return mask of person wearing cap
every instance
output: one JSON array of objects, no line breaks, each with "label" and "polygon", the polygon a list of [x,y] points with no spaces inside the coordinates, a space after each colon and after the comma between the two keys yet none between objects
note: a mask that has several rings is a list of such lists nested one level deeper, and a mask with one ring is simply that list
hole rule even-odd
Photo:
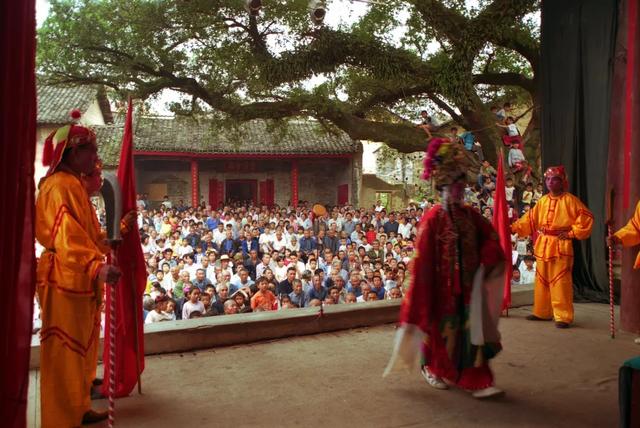
[{"label": "person wearing cap", "polygon": [[[89,128],[73,123],[53,131],[46,139],[42,163],[50,167],[39,185],[39,191],[36,203],[35,230],[36,239],[45,249],[38,262],[36,283],[42,322],[40,345],[41,393],[41,424],[42,428],[80,425],[106,419],[108,413],[92,411],[89,393],[96,372],[101,308],[104,282],[115,283],[121,274],[118,268],[106,262],[105,255],[110,249],[104,244],[105,236],[101,229],[87,191],[99,190],[99,160],[95,133]],[[121,226],[124,233],[134,227],[135,215],[128,213]],[[79,112],[75,111],[74,119],[79,119]]]},{"label": "person wearing cap", "polygon": [[432,180],[441,194],[442,204],[435,206],[426,213],[421,220],[417,242],[419,247],[412,268],[410,288],[402,303],[395,348],[385,374],[395,369],[416,366],[420,351],[422,355],[421,367],[422,375],[431,387],[442,391],[453,385],[472,393],[475,398],[486,398],[500,395],[504,392],[494,386],[494,376],[488,362],[501,348],[497,325],[502,297],[505,256],[494,228],[473,207],[463,204],[464,189],[467,178],[468,161],[463,147],[443,139],[433,139],[429,145],[425,161],[424,179]]},{"label": "person wearing cap", "polygon": [[522,237],[538,234],[534,248],[534,253],[536,260],[536,272],[533,313],[526,318],[533,321],[554,320],[557,328],[568,328],[574,319],[572,270],[573,266],[573,239],[584,240],[590,236],[593,224],[593,214],[576,196],[568,192],[568,181],[563,165],[547,168],[544,177],[549,193],[543,196],[536,205],[511,226],[512,231]]}]

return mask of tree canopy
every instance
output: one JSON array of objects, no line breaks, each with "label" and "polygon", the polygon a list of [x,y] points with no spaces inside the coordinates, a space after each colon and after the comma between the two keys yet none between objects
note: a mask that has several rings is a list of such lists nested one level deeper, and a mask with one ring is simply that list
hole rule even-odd
[{"label": "tree canopy", "polygon": [[[239,122],[259,118],[285,122],[290,117],[315,117],[329,128],[338,127],[355,139],[383,142],[396,150],[407,153],[425,149],[426,134],[410,122],[424,106],[447,115],[466,129],[474,130],[489,159],[495,159],[495,148],[501,139],[488,105],[505,99],[532,106],[537,102],[536,78],[539,66],[539,41],[536,17],[540,0],[477,0],[472,8],[463,0],[398,0],[372,1],[360,17],[340,25],[316,25],[310,20],[308,0],[265,0],[259,16],[251,16],[245,9],[244,0],[51,0],[50,14],[38,33],[38,71],[46,83],[103,84],[123,94],[146,98],[169,88],[185,95],[172,109],[177,114],[207,115],[221,121]],[[535,134],[539,117],[535,107],[527,134]],[[332,14],[332,6],[348,0],[328,1],[326,15]]]}]

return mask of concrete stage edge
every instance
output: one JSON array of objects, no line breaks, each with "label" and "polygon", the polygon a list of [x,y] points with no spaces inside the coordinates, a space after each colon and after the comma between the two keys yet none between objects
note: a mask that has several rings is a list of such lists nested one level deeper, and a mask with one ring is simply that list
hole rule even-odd
[{"label": "concrete stage edge", "polygon": [[[330,305],[324,307],[324,314],[320,316],[318,307],[295,309],[281,311],[240,314],[229,316],[206,317],[197,319],[157,323],[144,326],[144,345],[145,355],[181,352],[284,338],[294,336],[300,336],[391,323],[395,322],[398,318],[400,299],[351,304]],[[512,308],[533,304],[533,285],[522,285],[512,291]],[[34,336],[31,349],[30,370],[39,368],[40,349],[38,337]]]}]

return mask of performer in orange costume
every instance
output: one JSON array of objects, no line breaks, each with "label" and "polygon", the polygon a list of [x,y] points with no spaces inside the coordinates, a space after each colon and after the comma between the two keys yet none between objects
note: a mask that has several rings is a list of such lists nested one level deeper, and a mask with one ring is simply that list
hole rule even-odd
[{"label": "performer in orange costume", "polygon": [[41,375],[41,424],[42,428],[57,427],[75,427],[83,423],[92,423],[106,418],[106,412],[92,411],[90,401],[90,389],[95,373],[100,326],[100,308],[104,282],[115,282],[119,276],[119,269],[105,262],[106,245],[82,178],[94,175],[98,159],[95,133],[89,129],[79,125],[71,124],[58,129],[47,138],[43,160],[50,168],[40,184],[36,207],[36,238],[45,248],[38,263],[37,274],[37,288],[42,320],[40,361]]},{"label": "performer in orange costume", "polygon": [[[626,225],[616,232],[611,239],[613,244],[621,244],[625,247],[635,246],[640,244],[640,202],[638,202],[633,216]],[[638,253],[634,266],[634,269],[640,269],[640,253]]]},{"label": "performer in orange costume", "polygon": [[572,271],[573,263],[573,239],[583,240],[590,236],[593,223],[593,215],[585,205],[575,196],[567,192],[568,184],[563,166],[549,167],[544,175],[546,185],[550,193],[543,196],[535,206],[512,225],[512,231],[521,236],[529,236],[538,233],[534,248],[534,255],[537,259],[533,314],[526,318],[530,320],[549,320],[553,317],[558,328],[568,328],[574,319]]}]

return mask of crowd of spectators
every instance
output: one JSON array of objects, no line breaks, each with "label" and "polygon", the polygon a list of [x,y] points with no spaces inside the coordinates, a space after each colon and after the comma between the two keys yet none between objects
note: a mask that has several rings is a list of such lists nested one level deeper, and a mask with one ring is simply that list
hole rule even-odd
[{"label": "crowd of spectators", "polygon": [[413,205],[398,212],[389,212],[379,204],[368,209],[345,206],[334,207],[323,213],[314,213],[311,206],[303,203],[298,207],[255,207],[250,204],[233,204],[217,210],[202,206],[189,208],[181,200],[175,205],[167,198],[154,209],[142,194],[138,199],[138,226],[140,230],[142,250],[147,262],[148,280],[144,300],[145,322],[278,310],[336,304],[354,304],[376,300],[402,298],[407,284],[407,265],[412,256],[417,223],[428,206]]}]

